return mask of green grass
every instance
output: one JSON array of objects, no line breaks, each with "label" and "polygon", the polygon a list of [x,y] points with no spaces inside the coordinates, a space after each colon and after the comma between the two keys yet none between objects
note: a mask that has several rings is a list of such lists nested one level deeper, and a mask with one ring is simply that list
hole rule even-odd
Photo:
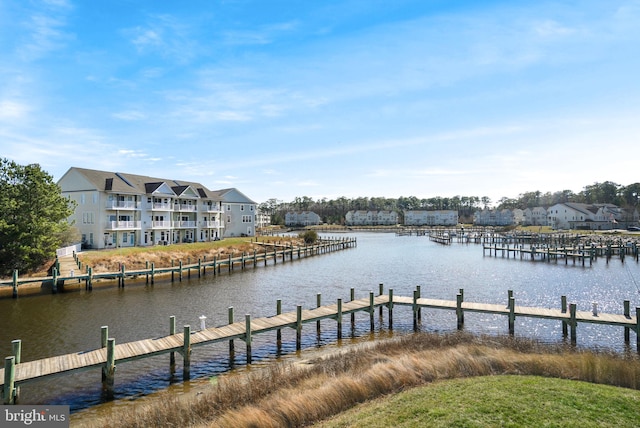
[{"label": "green grass", "polygon": [[441,381],[358,406],[330,420],[314,425],[315,428],[366,427],[525,427],[638,427],[640,412],[640,391],[578,381],[532,376],[504,375],[467,378]]}]

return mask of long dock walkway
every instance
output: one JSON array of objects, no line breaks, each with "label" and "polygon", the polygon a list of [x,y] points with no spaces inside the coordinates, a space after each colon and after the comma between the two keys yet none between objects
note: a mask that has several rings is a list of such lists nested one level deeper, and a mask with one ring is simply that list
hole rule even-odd
[{"label": "long dock walkway", "polygon": [[192,332],[190,326],[184,326],[183,333],[175,333],[175,317],[170,318],[170,335],[115,345],[115,339],[108,337],[108,327],[102,327],[102,348],[74,353],[21,363],[21,340],[12,341],[14,355],[5,358],[5,367],[0,370],[0,379],[5,404],[15,404],[17,400],[17,386],[46,377],[102,367],[103,383],[107,391],[113,391],[115,368],[116,364],[166,353],[171,353],[171,365],[175,364],[174,353],[179,352],[183,358],[184,377],[188,378],[192,348],[218,342],[229,342],[230,358],[233,358],[234,350],[233,340],[240,339],[246,343],[247,362],[251,363],[251,342],[254,335],[276,330],[278,347],[281,343],[281,329],[291,328],[296,330],[296,347],[300,350],[302,328],[304,324],[315,322],[320,332],[320,320],[331,319],[337,322],[338,338],[342,337],[343,316],[350,314],[352,326],[355,321],[355,312],[369,313],[371,328],[373,332],[375,309],[387,308],[389,329],[393,328],[393,306],[412,306],[415,329],[423,308],[430,308],[452,310],[456,312],[458,330],[464,327],[464,312],[476,312],[503,315],[507,316],[509,333],[514,334],[516,317],[540,318],[562,321],[563,335],[567,336],[569,328],[572,343],[576,342],[576,331],[578,323],[592,323],[624,327],[625,341],[629,343],[629,331],[634,330],[636,334],[636,347],[640,353],[640,308],[636,308],[635,316],[630,316],[630,301],[624,301],[624,314],[599,314],[595,305],[592,312],[577,311],[574,303],[567,306],[566,297],[562,296],[560,308],[556,309],[516,306],[512,291],[508,292],[507,304],[469,303],[463,300],[464,291],[460,290],[455,301],[421,298],[419,287],[415,290],[412,297],[394,296],[391,288],[387,294],[383,294],[383,287],[381,283],[379,296],[370,291],[368,298],[355,299],[355,291],[351,288],[351,300],[345,303],[339,298],[336,304],[321,305],[321,297],[318,293],[317,308],[305,309],[298,305],[295,312],[281,313],[281,300],[277,301],[277,312],[275,316],[252,319],[248,314],[243,321],[235,322],[233,314],[233,308],[229,308],[229,323],[222,326],[207,328],[202,323],[199,331]]},{"label": "long dock walkway", "polygon": [[117,281],[120,287],[124,287],[126,280],[144,277],[146,282],[153,284],[157,275],[165,275],[170,274],[172,283],[177,278],[181,282],[185,272],[190,279],[193,271],[198,277],[206,274],[210,268],[215,276],[223,270],[231,272],[238,267],[244,270],[248,264],[254,268],[262,264],[266,265],[270,260],[273,264],[294,260],[294,257],[301,258],[337,251],[357,246],[357,238],[341,238],[329,239],[325,238],[314,244],[301,246],[281,245],[271,242],[254,242],[262,247],[263,251],[254,250],[253,253],[243,253],[239,256],[234,257],[230,255],[225,258],[214,258],[213,260],[199,259],[193,264],[189,259],[186,264],[181,261],[177,263],[172,262],[172,266],[158,268],[152,263],[148,263],[145,269],[126,270],[124,263],[118,272],[94,272],[90,266],[83,266],[76,254],[72,255],[74,264],[69,264],[68,256],[63,264],[59,260],[52,276],[44,277],[18,277],[18,270],[14,271],[12,279],[0,280],[0,286],[11,286],[13,290],[13,298],[18,297],[19,285],[33,283],[50,284],[52,292],[56,293],[61,286],[68,282],[80,283],[84,281],[86,290],[91,290],[95,280],[108,280]]}]

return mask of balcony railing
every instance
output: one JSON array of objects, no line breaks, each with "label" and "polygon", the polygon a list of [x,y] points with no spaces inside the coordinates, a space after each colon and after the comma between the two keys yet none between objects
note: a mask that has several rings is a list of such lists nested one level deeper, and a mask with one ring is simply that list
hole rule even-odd
[{"label": "balcony railing", "polygon": [[195,228],[196,226],[196,222],[194,221],[173,221],[172,224],[174,228]]},{"label": "balcony railing", "polygon": [[139,201],[118,201],[112,200],[114,201],[107,201],[106,204],[106,209],[110,210],[123,209],[132,209],[130,210],[140,209],[141,205]]},{"label": "balcony railing", "polygon": [[201,221],[199,224],[201,228],[220,228],[220,222],[218,221]]},{"label": "balcony railing", "polygon": [[182,204],[174,204],[174,210],[177,211],[190,212],[194,212],[197,210],[197,206],[196,205]]},{"label": "balcony railing", "polygon": [[202,208],[203,212],[222,212],[222,208],[220,206],[204,204],[203,203]]},{"label": "balcony railing", "polygon": [[153,203],[152,206],[152,210],[168,211],[172,211],[173,209],[173,205],[169,203]]},{"label": "balcony railing", "polygon": [[152,228],[158,229],[157,228],[167,229],[171,228],[172,222],[170,221],[153,221],[152,224]]},{"label": "balcony railing", "polygon": [[141,229],[141,221],[108,221],[106,225],[106,229],[111,230],[118,230],[137,229]]}]

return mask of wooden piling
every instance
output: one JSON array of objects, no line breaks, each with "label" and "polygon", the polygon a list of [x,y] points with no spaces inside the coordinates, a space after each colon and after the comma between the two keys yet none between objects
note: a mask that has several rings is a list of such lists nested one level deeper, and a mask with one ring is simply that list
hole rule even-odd
[{"label": "wooden piling", "polygon": [[17,298],[18,296],[18,271],[19,270],[15,269],[13,271],[12,281],[12,285],[13,289],[12,292],[12,296],[13,298]]},{"label": "wooden piling", "polygon": [[[170,316],[169,321],[169,335],[171,335],[172,336],[176,334],[176,317],[174,316]],[[170,368],[172,373],[175,367],[175,352],[170,352]]]},{"label": "wooden piling", "polygon": [[390,288],[389,291],[388,313],[389,322],[389,330],[393,330],[393,303],[394,305],[393,298],[393,289]]},{"label": "wooden piling", "polygon": [[109,338],[107,342],[107,355],[105,364],[103,366],[102,373],[103,385],[103,389],[107,394],[108,397],[113,397],[116,364],[115,363],[115,338]]},{"label": "wooden piling", "polygon": [[190,371],[191,349],[191,330],[190,325],[185,325],[183,328],[183,345],[182,349],[183,363],[183,376],[184,380],[188,380],[190,377]]},{"label": "wooden piling", "polygon": [[297,305],[296,310],[296,350],[300,350],[301,348],[302,323],[302,307],[301,305]]},{"label": "wooden piling", "polygon": [[[318,338],[320,338],[321,332],[321,322],[319,319],[316,323],[316,331]],[[316,309],[321,307],[321,293],[317,293]]]},{"label": "wooden piling", "polygon": [[457,329],[460,330],[463,328],[464,322],[464,313],[462,307],[463,300],[463,296],[460,292],[456,296],[456,307],[457,325]]},{"label": "wooden piling", "polygon": [[336,317],[337,323],[337,338],[340,339],[342,338],[342,320],[343,314],[342,303],[343,303],[341,298],[340,297],[337,301],[337,313]]},{"label": "wooden piling", "polygon": [[572,303],[569,305],[570,321],[570,339],[573,344],[575,344],[577,340],[576,333],[577,328],[576,313],[576,304]]},{"label": "wooden piling", "polygon": [[245,318],[245,334],[246,354],[247,364],[252,364],[252,340],[251,319],[251,315],[246,313]]},{"label": "wooden piling", "polygon": [[371,332],[373,332],[375,327],[374,316],[375,312],[374,301],[374,292],[370,290],[369,297],[369,306],[370,324],[370,328]]},{"label": "wooden piling", "polygon": [[[567,297],[563,295],[562,297],[561,295],[561,313],[564,313],[563,314],[567,313]],[[562,320],[562,330],[563,338],[566,338],[568,335],[568,324],[566,320]]]},{"label": "wooden piling", "polygon": [[[281,329],[277,329],[276,333],[277,351],[279,353],[280,353],[282,344],[282,334]],[[278,299],[276,303],[276,315],[281,315],[282,313],[282,303],[281,299]]]},{"label": "wooden piling", "polygon": [[[628,320],[630,317],[630,301],[626,299],[623,303],[623,314]],[[624,327],[624,336],[625,344],[629,344],[630,340],[630,328],[628,327]]]},{"label": "wooden piling", "polygon": [[[233,366],[235,357],[235,347],[233,339],[229,340],[229,353],[230,365]],[[230,325],[234,323],[234,308],[229,306],[228,311],[228,324]]]},{"label": "wooden piling", "polygon": [[3,402],[5,405],[9,405],[16,404],[15,372],[15,356],[10,356],[5,358],[5,363],[3,393],[4,398]]}]

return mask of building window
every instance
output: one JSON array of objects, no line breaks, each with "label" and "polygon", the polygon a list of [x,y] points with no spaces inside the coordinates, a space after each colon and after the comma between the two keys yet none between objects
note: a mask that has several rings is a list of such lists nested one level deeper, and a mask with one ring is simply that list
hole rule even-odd
[{"label": "building window", "polygon": [[226,223],[229,224],[231,223],[231,216],[229,215],[227,215],[227,218]]},{"label": "building window", "polygon": [[241,211],[244,211],[244,207],[245,209],[244,205],[241,205],[240,208]]}]

